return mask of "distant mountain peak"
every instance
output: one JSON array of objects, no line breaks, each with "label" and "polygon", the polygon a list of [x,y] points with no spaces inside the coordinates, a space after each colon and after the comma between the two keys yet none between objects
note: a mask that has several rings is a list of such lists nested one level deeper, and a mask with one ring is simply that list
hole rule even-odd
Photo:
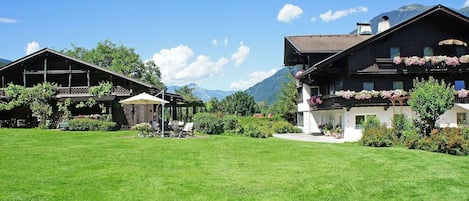
[{"label": "distant mountain peak", "polygon": [[[205,102],[208,101],[213,98],[218,98],[216,99],[221,100],[230,95],[234,93],[234,91],[213,90],[202,88],[195,83],[190,83],[186,85],[190,88],[193,89],[193,94]],[[179,89],[184,86],[168,86],[168,92],[173,93],[178,89]]]},{"label": "distant mountain peak", "polygon": [[400,7],[397,11],[403,12],[414,11],[420,11],[425,10],[431,7],[432,6],[427,6],[420,4],[411,4],[407,5]]}]

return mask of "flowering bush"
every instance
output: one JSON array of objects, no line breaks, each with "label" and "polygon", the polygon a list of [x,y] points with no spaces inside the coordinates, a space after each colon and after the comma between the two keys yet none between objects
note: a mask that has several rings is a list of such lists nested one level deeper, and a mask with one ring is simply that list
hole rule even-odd
[{"label": "flowering bush", "polygon": [[300,71],[297,71],[295,75],[295,79],[299,80],[302,75],[304,72],[303,70],[298,70]]},{"label": "flowering bush", "polygon": [[358,100],[364,100],[371,99],[372,97],[372,95],[370,91],[362,90],[362,91],[355,93],[355,94],[354,98]]},{"label": "flowering bush", "polygon": [[459,61],[458,57],[448,57],[446,63],[446,64],[451,66],[455,66],[459,65]]},{"label": "flowering bush", "polygon": [[469,92],[469,91],[464,89],[461,89],[457,91],[456,92],[458,96],[458,98],[466,98],[468,96]]},{"label": "flowering bush", "polygon": [[336,91],[335,94],[336,95],[348,100],[352,97],[353,97],[358,100],[365,100],[370,99],[373,97],[382,97],[383,99],[387,99],[399,97],[407,95],[407,92],[399,89],[400,90],[384,90],[380,91],[370,90],[372,91],[363,90],[359,92],[352,91],[348,90],[344,91],[345,90]]},{"label": "flowering bush", "polygon": [[348,100],[352,97],[354,97],[355,93],[354,91],[346,90],[348,91],[339,90],[341,91],[337,91],[334,93],[338,96],[342,96],[341,97],[346,99]]},{"label": "flowering bush", "polygon": [[464,55],[458,58],[457,56],[452,57],[437,55],[439,56],[426,56],[422,58],[416,56],[408,57],[401,57],[397,56],[393,58],[393,63],[397,65],[404,63],[406,66],[410,66],[415,65],[422,66],[426,64],[427,63],[429,63],[434,66],[438,65],[442,65],[455,66],[459,65],[462,63],[469,63],[469,55]]},{"label": "flowering bush", "polygon": [[469,55],[464,55],[460,57],[459,60],[460,63],[469,63]]},{"label": "flowering bush", "polygon": [[319,105],[317,104],[322,104],[323,101],[320,99],[320,95],[314,95],[316,96],[312,96],[309,101],[309,104],[312,106]]},{"label": "flowering bush", "polygon": [[413,57],[408,57],[404,59],[405,65],[407,66],[416,65],[423,66],[425,64],[425,60],[424,58],[420,58],[416,56],[411,56]]},{"label": "flowering bush", "polygon": [[401,57],[397,56],[395,58],[394,56],[393,62],[398,65],[402,63],[403,61]]}]

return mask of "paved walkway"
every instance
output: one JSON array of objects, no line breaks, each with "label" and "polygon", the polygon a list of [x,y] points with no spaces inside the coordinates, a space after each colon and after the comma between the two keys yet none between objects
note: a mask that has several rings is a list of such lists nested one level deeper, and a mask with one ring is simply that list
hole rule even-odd
[{"label": "paved walkway", "polygon": [[344,139],[335,139],[334,137],[326,136],[316,136],[308,134],[302,133],[289,133],[287,134],[275,134],[272,136],[279,138],[290,140],[304,141],[309,142],[315,142],[334,143],[344,143]]}]

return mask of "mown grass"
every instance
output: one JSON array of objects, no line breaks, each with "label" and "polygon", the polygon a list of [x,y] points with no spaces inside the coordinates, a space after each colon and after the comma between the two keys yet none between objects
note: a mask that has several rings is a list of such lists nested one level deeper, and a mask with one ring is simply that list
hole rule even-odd
[{"label": "mown grass", "polygon": [[469,157],[461,157],[400,148],[373,148],[360,146],[356,144],[330,144],[289,141],[275,138],[259,139],[231,136],[214,136],[184,139],[149,139],[137,138],[134,131],[102,132],[63,132],[54,130],[16,129],[0,129],[0,200],[469,200]]}]

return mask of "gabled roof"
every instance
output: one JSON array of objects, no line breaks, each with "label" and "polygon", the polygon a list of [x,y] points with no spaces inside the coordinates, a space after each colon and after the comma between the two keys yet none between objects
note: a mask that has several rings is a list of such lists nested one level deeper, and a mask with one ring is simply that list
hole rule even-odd
[{"label": "gabled roof", "polygon": [[12,62],[0,68],[0,71],[11,68],[12,67],[25,61],[33,58],[42,54],[50,53],[76,62],[96,69],[113,75],[122,78],[149,88],[157,88],[154,85],[135,79],[110,70],[90,63],[69,56],[51,49],[47,48],[43,48],[43,49],[37,51]]},{"label": "gabled roof", "polygon": [[419,21],[428,16],[438,12],[443,12],[449,15],[469,23],[469,18],[442,5],[437,5],[403,22],[369,38],[348,48],[333,55],[315,64],[304,72],[303,75],[305,75],[315,70],[319,67],[327,66],[337,60],[346,56],[352,52],[378,40],[388,36],[397,31],[407,27],[416,22]]},{"label": "gabled roof", "polygon": [[371,37],[371,35],[363,35],[349,34],[347,35],[315,35],[293,36],[286,36],[285,39],[300,53],[335,53],[344,50]]}]

